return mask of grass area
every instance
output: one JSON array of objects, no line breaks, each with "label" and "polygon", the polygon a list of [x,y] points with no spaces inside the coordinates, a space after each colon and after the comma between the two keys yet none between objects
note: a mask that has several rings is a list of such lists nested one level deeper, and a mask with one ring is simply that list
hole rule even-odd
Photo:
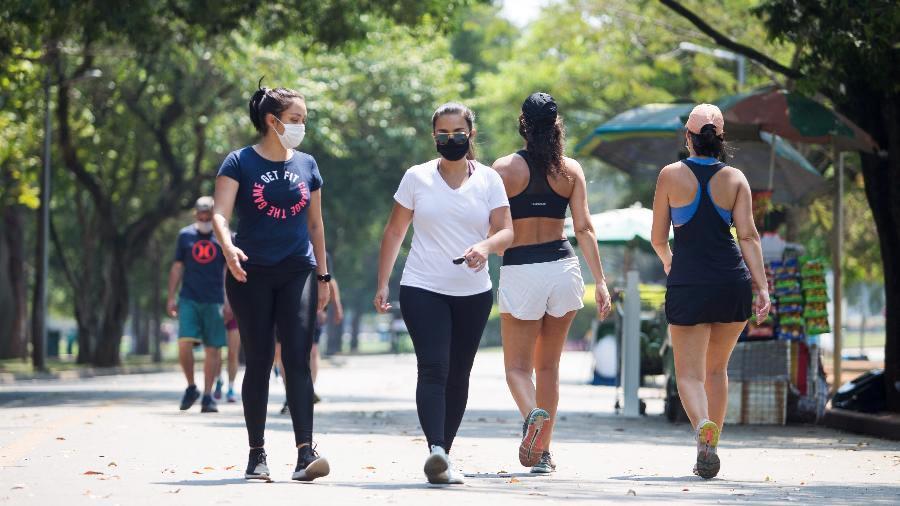
[{"label": "grass area", "polygon": [[[14,359],[0,360],[0,372],[19,374],[26,374],[34,372],[30,358],[26,360]],[[47,358],[47,367],[50,372],[57,372],[75,370],[90,367],[91,365],[77,364],[74,357],[56,358]],[[132,366],[153,365],[152,356],[127,356],[122,358],[121,366]],[[163,359],[163,364],[176,364],[178,360],[173,358]]]},{"label": "grass area", "polygon": [[886,339],[886,333],[884,330],[876,331],[866,331],[864,335],[857,330],[849,331],[845,330],[842,341],[843,349],[848,351],[860,347],[861,337],[865,348],[884,347]]}]

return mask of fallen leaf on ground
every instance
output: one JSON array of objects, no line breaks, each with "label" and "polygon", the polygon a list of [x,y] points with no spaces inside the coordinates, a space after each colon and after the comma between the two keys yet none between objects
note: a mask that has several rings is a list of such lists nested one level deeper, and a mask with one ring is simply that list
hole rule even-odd
[{"label": "fallen leaf on ground", "polygon": [[236,468],[236,466],[232,465],[230,466],[228,466],[223,469],[227,470],[231,470]]},{"label": "fallen leaf on ground", "polygon": [[521,481],[514,477],[512,477],[509,481],[508,483],[514,484],[519,482]]},{"label": "fallen leaf on ground", "polygon": [[686,492],[690,490],[687,488],[682,489],[683,492]]},{"label": "fallen leaf on ground", "polygon": [[26,488],[25,484],[16,484],[11,487],[12,490],[22,489]]},{"label": "fallen leaf on ground", "polygon": [[768,476],[765,477],[765,482],[770,482],[771,480],[772,479]]},{"label": "fallen leaf on ground", "polygon": [[114,461],[112,461],[106,466],[111,467],[117,467],[117,463]]},{"label": "fallen leaf on ground", "polygon": [[635,496],[637,495],[636,491],[632,489],[629,489],[626,493],[626,495]]},{"label": "fallen leaf on ground", "polygon": [[61,437],[56,437],[56,440],[58,440],[62,441],[67,440],[65,439],[67,438],[59,436]]},{"label": "fallen leaf on ground", "polygon": [[377,468],[373,466],[365,466],[364,469],[370,470],[374,470]]},{"label": "fallen leaf on ground", "polygon": [[192,471],[192,474],[196,474],[198,475],[203,474],[202,472],[198,471]]},{"label": "fallen leaf on ground", "polygon": [[102,475],[105,473],[96,471],[88,470],[83,473],[83,475]]},{"label": "fallen leaf on ground", "polygon": [[172,490],[167,491],[167,493],[175,494],[179,493],[181,489],[179,487],[178,489]]},{"label": "fallen leaf on ground", "polygon": [[214,467],[206,466],[202,469],[207,470],[211,471],[216,469]]}]

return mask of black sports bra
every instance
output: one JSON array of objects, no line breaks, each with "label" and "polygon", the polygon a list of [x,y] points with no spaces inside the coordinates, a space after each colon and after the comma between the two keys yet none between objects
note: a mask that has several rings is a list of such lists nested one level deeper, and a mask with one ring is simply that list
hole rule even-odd
[{"label": "black sports bra", "polygon": [[569,199],[561,196],[553,190],[544,174],[540,171],[534,168],[527,150],[521,150],[517,152],[527,163],[530,177],[527,187],[521,193],[509,198],[511,215],[513,220],[526,218],[537,217],[564,219],[566,215]]}]

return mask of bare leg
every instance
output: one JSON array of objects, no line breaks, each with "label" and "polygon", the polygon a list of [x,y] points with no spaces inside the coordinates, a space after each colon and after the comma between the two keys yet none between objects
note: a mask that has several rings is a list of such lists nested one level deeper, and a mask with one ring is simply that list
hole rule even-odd
[{"label": "bare leg", "polygon": [[501,313],[501,331],[507,384],[521,414],[524,419],[537,405],[535,385],[532,381],[533,366],[533,357],[537,338],[541,325],[541,320],[519,320],[506,313]]},{"label": "bare leg", "polygon": [[707,350],[710,337],[710,324],[688,326],[670,325],[674,354],[677,386],[681,402],[694,428],[703,420],[709,418],[708,402],[705,387]]},{"label": "bare leg", "polygon": [[229,388],[233,388],[239,366],[240,342],[240,334],[237,328],[228,331],[228,347],[227,358],[228,362],[227,367]]},{"label": "bare leg", "polygon": [[709,416],[712,421],[716,423],[720,430],[723,426],[727,408],[728,386],[727,365],[738,338],[746,325],[746,321],[741,323],[712,324],[706,362],[705,390],[707,395]]},{"label": "bare leg", "polygon": [[553,427],[555,423],[559,398],[559,363],[569,329],[577,311],[572,311],[560,318],[547,315],[543,317],[540,335],[537,340],[534,356],[534,362],[536,377],[536,395],[537,407],[547,410],[551,418],[544,424],[542,439],[544,450],[549,450]]},{"label": "bare leg", "polygon": [[193,348],[194,342],[185,338],[181,338],[178,343],[179,349],[179,362],[181,366],[189,387],[195,385]]},{"label": "bare leg", "polygon": [[221,348],[208,346],[205,349],[205,354],[204,371],[205,375],[204,392],[205,395],[209,395],[218,376],[221,369]]}]

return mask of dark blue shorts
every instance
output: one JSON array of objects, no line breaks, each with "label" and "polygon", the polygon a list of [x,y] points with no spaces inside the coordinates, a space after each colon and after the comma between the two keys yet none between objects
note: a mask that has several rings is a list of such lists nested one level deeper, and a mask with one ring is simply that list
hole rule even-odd
[{"label": "dark blue shorts", "polygon": [[702,285],[679,285],[667,287],[665,302],[665,310],[667,319],[670,324],[688,326],[701,324],[720,323],[731,323],[747,321],[752,313],[752,288],[750,279],[727,283]]}]

